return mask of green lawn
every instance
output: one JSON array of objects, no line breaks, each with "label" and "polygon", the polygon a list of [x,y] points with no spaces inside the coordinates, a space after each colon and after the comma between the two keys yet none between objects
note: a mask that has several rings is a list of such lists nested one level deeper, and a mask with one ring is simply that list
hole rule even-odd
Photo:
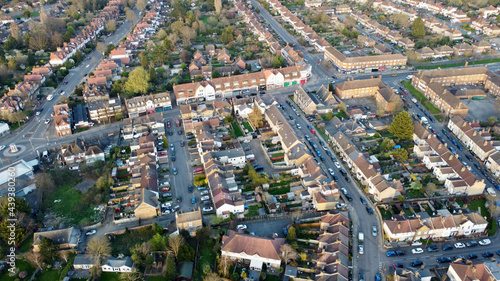
[{"label": "green lawn", "polygon": [[[19,272],[23,271],[27,271],[27,278],[24,279],[29,280],[30,276],[31,277],[35,270],[27,261],[17,260],[16,263],[16,267],[19,268]],[[17,276],[9,276],[9,272],[6,270],[4,270],[0,272],[0,280],[5,281],[10,281],[19,280]],[[7,268],[8,270],[8,265]]]},{"label": "green lawn", "polygon": [[481,211],[481,216],[486,217],[484,216],[489,217],[489,215],[488,211],[485,206],[486,200],[484,199],[479,199],[471,202],[468,206],[469,209],[472,210],[478,211],[480,207]]},{"label": "green lawn", "polygon": [[27,252],[31,249],[31,245],[33,241],[33,235],[29,235],[22,243],[18,250],[19,253],[23,253]]},{"label": "green lawn", "polygon": [[249,210],[247,214],[245,214],[245,217],[249,217],[258,216],[259,214],[258,209],[259,209],[258,205],[252,205],[254,206],[249,206]]},{"label": "green lawn", "polygon": [[37,10],[36,12],[32,12],[30,16],[32,17],[30,18],[34,18],[39,16],[40,14]]},{"label": "green lawn", "polygon": [[[447,68],[463,66],[466,64],[463,62],[460,63],[456,63],[437,65],[423,66],[419,66],[415,67],[418,69],[428,69]],[[494,59],[490,59],[474,61],[471,61],[467,64],[470,65],[484,64],[500,62],[500,58],[496,58]]]},{"label": "green lawn", "polygon": [[148,281],[164,281],[165,279],[165,277],[159,276],[150,276],[149,278],[148,276]]},{"label": "green lawn", "polygon": [[290,192],[290,187],[288,186],[281,188],[273,188],[268,190],[269,194],[274,195],[280,195],[285,194],[289,192]]},{"label": "green lawn", "polygon": [[208,25],[208,20],[210,16],[208,15],[204,15],[206,16],[201,16],[200,19],[202,21],[207,25]]},{"label": "green lawn", "polygon": [[45,270],[35,278],[35,280],[42,281],[51,281],[58,280],[60,275],[59,270]]},{"label": "green lawn", "polygon": [[392,217],[392,215],[390,211],[386,210],[383,208],[379,208],[379,210],[381,214],[384,219],[391,219]]},{"label": "green lawn", "polygon": [[143,228],[131,230],[124,234],[115,236],[111,239],[112,253],[113,255],[117,255],[121,253],[125,255],[130,255],[130,249],[136,245],[147,241],[155,234],[151,227],[143,227]]},{"label": "green lawn", "polygon": [[249,122],[246,121],[242,123],[243,127],[247,130],[249,131],[247,132],[253,132],[253,129],[249,123]]},{"label": "green lawn", "polygon": [[237,123],[236,121],[232,123],[232,126],[235,133],[237,137],[241,137],[244,136],[244,135],[238,123],[238,121]]},{"label": "green lawn", "polygon": [[216,260],[216,256],[219,249],[214,239],[207,239],[200,248],[199,263],[199,268],[204,268],[205,265],[208,265],[213,269]]},{"label": "green lawn", "polygon": [[427,99],[424,95],[412,86],[410,81],[405,81],[401,83],[412,93],[412,94],[417,100],[421,102],[426,109],[432,114],[438,114],[442,112],[437,108],[430,102]]},{"label": "green lawn", "polygon": [[[69,224],[77,225],[82,223],[88,222],[94,213],[93,209],[89,205],[86,212],[81,212],[76,210],[81,210],[81,201],[82,193],[79,191],[74,189],[74,186],[70,184],[65,184],[56,189],[58,191],[51,193],[49,197],[45,204],[44,208],[48,208],[50,209],[59,216],[67,218]],[[54,200],[62,200],[59,202],[54,204]]]},{"label": "green lawn", "polygon": [[102,281],[120,281],[121,279],[119,277],[119,273],[109,272],[102,272],[101,276],[99,280]]},{"label": "green lawn", "polygon": [[271,158],[275,157],[279,157],[284,156],[284,153],[274,153],[276,154],[272,154],[271,157]]}]

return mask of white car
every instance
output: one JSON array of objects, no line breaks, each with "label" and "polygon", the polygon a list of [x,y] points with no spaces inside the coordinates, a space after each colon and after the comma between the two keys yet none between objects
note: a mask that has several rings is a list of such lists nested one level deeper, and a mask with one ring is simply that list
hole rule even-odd
[{"label": "white car", "polygon": [[203,210],[203,212],[209,212],[213,211],[213,207],[204,207]]},{"label": "white car", "polygon": [[478,241],[479,245],[484,246],[489,245],[491,244],[491,240],[489,239],[482,239],[484,240],[480,240],[479,243]]},{"label": "white car", "polygon": [[358,245],[359,249],[359,254],[364,254],[364,248],[362,244],[360,244]]},{"label": "white car", "polygon": [[163,214],[169,214],[172,212],[170,210],[166,210],[161,213]]},{"label": "white car", "polygon": [[0,146],[0,151],[4,150],[6,147],[7,146],[4,145]]},{"label": "white car", "polygon": [[340,169],[341,167],[339,162],[337,161],[334,162],[334,163],[336,167],[336,168]]},{"label": "white car", "polygon": [[210,200],[210,196],[203,196],[202,198],[201,196],[201,201],[203,201]]},{"label": "white car", "polygon": [[462,243],[458,242],[460,243],[456,243],[455,242],[454,247],[458,249],[465,248],[466,247],[464,243]]},{"label": "white car", "polygon": [[47,124],[49,124],[51,120],[50,119],[46,119],[44,123]]},{"label": "white car", "polygon": [[36,116],[39,116],[40,115],[40,111],[37,111],[36,114]]},{"label": "white car", "polygon": [[96,234],[97,231],[95,230],[90,230],[86,232],[86,234],[87,236]]},{"label": "white car", "polygon": [[422,248],[414,248],[416,249],[412,249],[412,254],[420,254],[424,252]]},{"label": "white car", "polygon": [[247,226],[243,224],[239,224],[241,225],[237,225],[237,229],[242,229],[243,230],[247,229]]},{"label": "white car", "polygon": [[166,208],[171,207],[171,203],[166,202],[162,204],[161,203],[161,207]]},{"label": "white car", "polygon": [[331,173],[329,174],[333,176],[334,174],[334,172],[332,168],[328,168],[328,172]]}]

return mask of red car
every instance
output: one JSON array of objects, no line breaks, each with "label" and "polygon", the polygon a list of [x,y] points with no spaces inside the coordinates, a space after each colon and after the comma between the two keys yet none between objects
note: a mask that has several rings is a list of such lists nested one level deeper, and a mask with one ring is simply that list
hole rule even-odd
[{"label": "red car", "polygon": [[166,153],[164,150],[163,152],[159,152],[159,155],[162,156],[166,155]]},{"label": "red car", "polygon": [[171,126],[170,120],[167,120],[167,127],[170,128]]},{"label": "red car", "polygon": [[167,192],[170,191],[170,187],[163,187],[162,190],[163,192]]},{"label": "red car", "polygon": [[310,131],[313,135],[314,134],[316,133],[314,129],[310,129]]},{"label": "red car", "polygon": [[203,171],[203,168],[196,168],[194,171],[194,173],[198,173]]}]

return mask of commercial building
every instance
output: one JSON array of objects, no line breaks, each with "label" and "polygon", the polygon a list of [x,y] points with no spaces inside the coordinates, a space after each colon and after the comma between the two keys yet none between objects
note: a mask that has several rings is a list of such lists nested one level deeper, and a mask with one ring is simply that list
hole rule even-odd
[{"label": "commercial building", "polygon": [[359,70],[367,71],[371,72],[374,70],[378,71],[381,70],[385,70],[385,68],[401,67],[406,65],[407,61],[406,57],[400,54],[389,54],[370,56],[348,57],[343,54],[335,48],[330,46],[325,49],[324,54],[324,59],[329,61],[340,71],[349,72]]}]

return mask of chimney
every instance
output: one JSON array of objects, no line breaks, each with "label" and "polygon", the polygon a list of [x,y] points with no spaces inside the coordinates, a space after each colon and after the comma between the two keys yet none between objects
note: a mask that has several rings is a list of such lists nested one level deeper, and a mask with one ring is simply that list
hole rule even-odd
[{"label": "chimney", "polygon": [[369,170],[373,169],[373,165],[369,165],[368,169],[371,169]]},{"label": "chimney", "polygon": [[438,70],[440,70],[440,67],[438,67]]},{"label": "chimney", "polygon": [[449,160],[452,160],[453,159],[453,155],[450,155],[449,158]]},{"label": "chimney", "polygon": [[428,124],[425,128],[427,131],[429,128]]},{"label": "chimney", "polygon": [[462,172],[466,171],[465,170],[465,166],[462,166],[461,171]]},{"label": "chimney", "polygon": [[447,147],[447,143],[445,143],[444,146]]},{"label": "chimney", "polygon": [[400,228],[401,230],[401,224],[399,222],[397,226],[399,230]]},{"label": "chimney", "polygon": [[484,146],[485,146],[489,143],[487,141],[484,141]]},{"label": "chimney", "polygon": [[467,68],[468,64],[468,60],[465,64],[464,68]]},{"label": "chimney", "polygon": [[382,79],[382,75],[378,75],[380,76],[377,78]]}]

